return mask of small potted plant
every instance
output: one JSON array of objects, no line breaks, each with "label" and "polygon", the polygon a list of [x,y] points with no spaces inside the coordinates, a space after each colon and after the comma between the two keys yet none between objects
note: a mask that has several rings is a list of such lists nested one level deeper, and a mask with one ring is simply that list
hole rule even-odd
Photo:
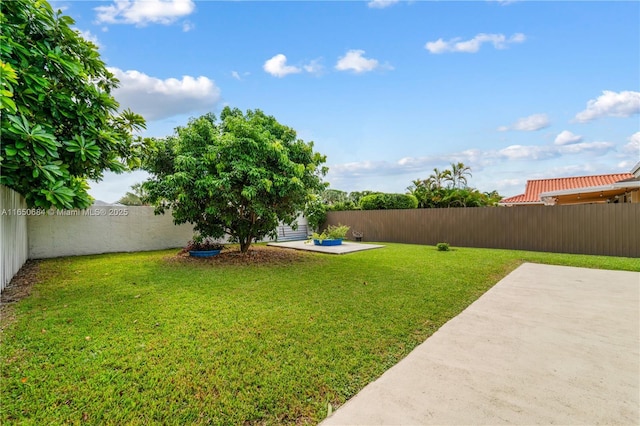
[{"label": "small potted plant", "polygon": [[192,242],[190,240],[184,251],[188,251],[190,256],[195,257],[209,257],[214,256],[220,253],[224,246],[216,241],[210,237],[204,237],[199,234],[194,235]]},{"label": "small potted plant", "polygon": [[313,233],[312,238],[314,245],[325,246],[332,246],[341,245],[344,238],[349,230],[349,226],[339,224],[338,226],[330,225],[321,234]]}]

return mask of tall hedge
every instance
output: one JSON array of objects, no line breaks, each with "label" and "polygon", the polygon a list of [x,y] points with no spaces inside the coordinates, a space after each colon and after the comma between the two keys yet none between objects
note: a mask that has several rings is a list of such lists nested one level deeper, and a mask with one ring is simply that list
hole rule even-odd
[{"label": "tall hedge", "polygon": [[415,196],[406,194],[379,193],[377,194],[373,194],[362,197],[360,201],[360,206],[362,210],[373,210],[396,209],[413,209],[418,207],[418,201]]}]

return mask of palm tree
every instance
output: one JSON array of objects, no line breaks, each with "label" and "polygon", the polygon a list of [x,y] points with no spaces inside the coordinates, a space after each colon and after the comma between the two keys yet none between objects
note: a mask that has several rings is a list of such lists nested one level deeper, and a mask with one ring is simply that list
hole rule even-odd
[{"label": "palm tree", "polygon": [[438,168],[434,168],[433,171],[434,173],[429,176],[425,181],[428,187],[436,189],[442,188],[444,182],[450,179],[447,177],[451,174],[449,170],[440,171]]},{"label": "palm tree", "polygon": [[428,201],[429,195],[431,191],[428,180],[416,179],[412,181],[412,186],[407,187],[407,191],[412,195],[415,196],[418,201],[418,208],[423,208],[428,207]]},{"label": "palm tree", "polygon": [[448,180],[450,180],[454,188],[458,188],[460,184],[463,189],[467,186],[467,176],[471,177],[472,176],[470,167],[466,166],[461,162],[456,163],[452,163],[451,166],[450,176]]}]

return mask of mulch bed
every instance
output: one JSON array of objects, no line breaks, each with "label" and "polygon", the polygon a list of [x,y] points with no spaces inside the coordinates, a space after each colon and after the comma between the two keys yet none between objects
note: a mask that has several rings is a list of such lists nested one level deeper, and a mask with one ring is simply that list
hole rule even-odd
[{"label": "mulch bed", "polygon": [[39,261],[35,260],[28,260],[22,267],[4,290],[0,294],[0,332],[4,331],[15,319],[14,304],[29,295],[33,287],[39,280]]},{"label": "mulch bed", "polygon": [[188,264],[219,265],[276,265],[289,264],[300,261],[304,258],[309,256],[309,254],[301,251],[256,245],[252,245],[247,253],[241,253],[238,246],[225,247],[220,254],[206,258],[201,258],[191,257],[187,251],[182,251],[174,255],[168,256],[167,261]]}]

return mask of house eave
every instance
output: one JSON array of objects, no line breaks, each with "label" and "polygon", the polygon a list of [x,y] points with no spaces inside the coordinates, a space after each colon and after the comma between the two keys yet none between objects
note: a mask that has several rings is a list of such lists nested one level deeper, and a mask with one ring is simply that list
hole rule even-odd
[{"label": "house eave", "polygon": [[550,191],[540,194],[540,198],[546,205],[596,203],[605,203],[631,192],[640,191],[640,181],[629,181],[617,182],[613,184],[590,187],[570,189],[568,190]]},{"label": "house eave", "polygon": [[542,205],[545,203],[541,201],[527,201],[525,202],[499,202],[498,205],[501,206],[510,207],[515,206],[536,205]]},{"label": "house eave", "polygon": [[624,190],[626,189],[631,190],[640,188],[640,181],[628,181],[626,182],[617,182],[613,184],[590,187],[577,188],[564,190],[552,191],[545,192],[540,194],[540,198],[543,199],[547,197],[553,197],[567,195],[586,194],[617,190]]}]

